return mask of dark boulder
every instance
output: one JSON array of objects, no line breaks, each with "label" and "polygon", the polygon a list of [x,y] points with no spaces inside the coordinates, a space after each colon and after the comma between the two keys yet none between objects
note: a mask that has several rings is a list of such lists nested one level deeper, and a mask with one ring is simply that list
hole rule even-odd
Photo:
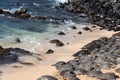
[{"label": "dark boulder", "polygon": [[24,19],[26,19],[30,17],[30,15],[26,13],[23,13],[21,14],[17,17]]},{"label": "dark boulder", "polygon": [[22,14],[22,13],[26,13],[27,11],[27,9],[18,9],[20,10],[16,10],[14,14],[16,16],[18,16]]},{"label": "dark boulder", "polygon": [[55,52],[51,49],[50,49],[45,53],[47,54],[51,54]]},{"label": "dark boulder", "polygon": [[57,34],[62,35],[67,35],[63,32],[61,31]]},{"label": "dark boulder", "polygon": [[[40,60],[39,56],[36,54],[25,50],[23,49],[20,49],[20,48],[2,48],[2,47],[0,47],[0,65],[2,65],[2,64],[10,64],[10,63],[15,63],[16,61],[17,63],[21,63],[21,61],[22,61],[22,63],[26,63],[25,61],[22,60],[22,58],[25,58],[27,56],[36,59],[36,61],[39,59]],[[28,60],[26,60],[27,62]],[[27,63],[28,63],[28,62]]]},{"label": "dark boulder", "polygon": [[82,32],[80,31],[76,34],[82,34]]},{"label": "dark boulder", "polygon": [[83,30],[88,31],[92,30],[88,27],[84,27],[86,28],[83,28]]},{"label": "dark boulder", "polygon": [[76,26],[70,26],[71,29],[77,29]]},{"label": "dark boulder", "polygon": [[17,39],[16,37],[15,42],[20,43],[21,43],[21,41],[18,37]]},{"label": "dark boulder", "polygon": [[0,14],[3,14],[3,10],[1,8],[0,10]]},{"label": "dark boulder", "polygon": [[56,46],[60,47],[64,46],[64,43],[61,41],[57,39],[53,39],[55,40],[51,40],[50,43],[55,43],[56,45]]}]

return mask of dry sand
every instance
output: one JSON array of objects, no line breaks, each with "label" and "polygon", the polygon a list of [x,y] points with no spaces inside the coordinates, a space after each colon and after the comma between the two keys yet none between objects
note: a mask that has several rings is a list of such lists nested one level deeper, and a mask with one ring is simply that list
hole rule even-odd
[{"label": "dry sand", "polygon": [[[81,30],[82,27],[88,26],[90,25],[77,25],[76,24],[77,28],[76,30],[66,30],[67,35],[63,36],[61,36],[61,39],[66,45],[62,47],[56,47],[55,45],[51,44],[46,44],[47,46],[42,49],[38,48],[37,47],[36,51],[41,54],[42,61],[41,61],[35,66],[26,67],[22,68],[7,68],[7,69],[5,68],[1,70],[4,72],[1,77],[1,80],[35,80],[41,76],[44,75],[51,75],[55,76],[61,80],[62,80],[62,79],[57,72],[57,70],[52,66],[50,66],[58,61],[67,61],[72,59],[75,58],[71,56],[76,52],[79,51],[81,47],[90,42],[101,37],[111,37],[111,35],[115,33],[115,32],[103,30],[96,29],[96,30],[91,32],[87,31],[84,31],[82,35],[76,33]],[[77,76],[82,80],[97,80],[94,78],[90,78],[86,76]],[[47,49],[53,49],[55,51],[54,54],[44,54]],[[69,43],[68,45],[65,43]],[[106,72],[105,70],[102,71]],[[119,73],[118,75],[120,76]],[[119,65],[118,67],[120,67]],[[113,71],[112,69],[111,71]],[[68,38],[69,37],[71,38]]]}]

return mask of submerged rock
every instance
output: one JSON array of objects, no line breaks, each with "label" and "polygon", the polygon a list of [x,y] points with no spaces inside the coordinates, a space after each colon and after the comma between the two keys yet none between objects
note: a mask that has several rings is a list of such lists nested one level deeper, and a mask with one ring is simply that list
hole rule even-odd
[{"label": "submerged rock", "polygon": [[0,14],[3,14],[3,10],[1,8],[0,10]]},{"label": "submerged rock", "polygon": [[17,38],[14,40],[18,43],[21,43],[21,40],[18,38]]}]

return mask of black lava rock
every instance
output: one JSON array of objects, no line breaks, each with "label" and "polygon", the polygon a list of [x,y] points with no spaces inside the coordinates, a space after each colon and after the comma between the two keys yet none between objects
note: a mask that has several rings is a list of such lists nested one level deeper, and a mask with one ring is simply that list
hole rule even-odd
[{"label": "black lava rock", "polygon": [[55,52],[51,49],[50,49],[45,53],[47,54],[51,54]]},{"label": "black lava rock", "polygon": [[57,34],[62,35],[67,35],[63,32],[61,31]]}]

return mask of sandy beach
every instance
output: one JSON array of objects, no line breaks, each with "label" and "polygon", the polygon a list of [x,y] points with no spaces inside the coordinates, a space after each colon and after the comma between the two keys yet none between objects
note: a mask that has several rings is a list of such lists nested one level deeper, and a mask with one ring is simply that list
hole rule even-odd
[{"label": "sandy beach", "polygon": [[[88,31],[82,31],[82,30],[82,28],[87,26],[88,27],[92,26],[90,25],[84,25],[76,24],[77,29],[75,30],[66,30],[67,35],[63,36],[61,36],[61,41],[65,43],[65,46],[61,47],[57,47],[53,44],[50,44],[48,40],[48,44],[41,49],[42,48],[37,48],[35,49],[37,53],[39,53],[41,56],[42,60],[38,62],[35,66],[25,66],[21,68],[11,68],[13,67],[6,68],[2,68],[1,71],[3,71],[2,75],[0,76],[1,78],[1,80],[35,80],[41,76],[44,75],[50,75],[55,76],[60,79],[57,80],[62,80],[59,75],[56,69],[54,69],[56,68],[50,65],[57,63],[55,62],[60,61],[66,61],[70,60],[74,58],[72,55],[78,51],[86,44],[94,40],[98,39],[102,37],[110,37],[116,32],[104,30],[99,30],[99,27],[94,28],[90,28],[92,29],[92,32]],[[96,80],[95,78],[91,78],[86,76],[77,76],[80,77],[80,80]],[[54,53],[52,54],[45,54],[45,52],[49,49],[53,49],[54,51]],[[101,70],[104,72],[115,72],[112,70],[107,71],[105,70]],[[80,32],[81,30],[82,32],[82,34],[77,34],[79,30]],[[120,74],[116,74],[119,75],[120,77]],[[120,67],[120,66],[116,66],[119,67]],[[70,44],[67,44],[68,43]]]}]

